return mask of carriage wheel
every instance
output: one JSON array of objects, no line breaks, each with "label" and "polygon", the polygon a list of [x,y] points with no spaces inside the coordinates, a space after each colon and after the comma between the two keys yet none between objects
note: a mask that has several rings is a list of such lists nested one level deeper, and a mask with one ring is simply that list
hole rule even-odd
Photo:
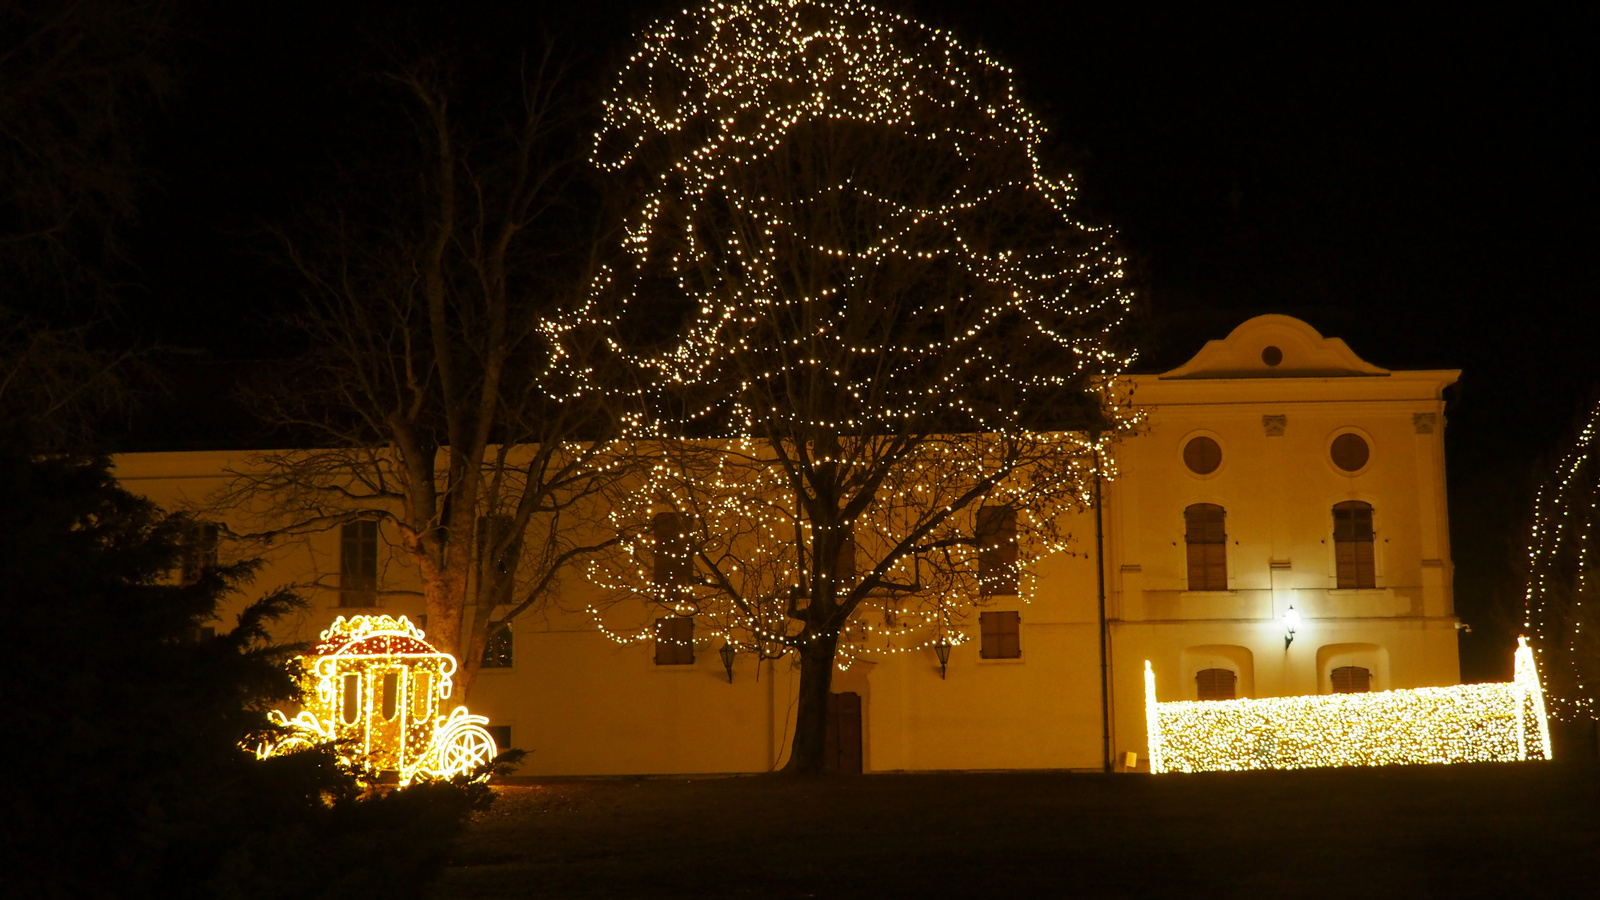
[{"label": "carriage wheel", "polygon": [[439,754],[441,774],[447,778],[471,772],[478,767],[493,760],[498,752],[494,739],[486,729],[477,725],[468,725],[452,731],[446,738]]}]

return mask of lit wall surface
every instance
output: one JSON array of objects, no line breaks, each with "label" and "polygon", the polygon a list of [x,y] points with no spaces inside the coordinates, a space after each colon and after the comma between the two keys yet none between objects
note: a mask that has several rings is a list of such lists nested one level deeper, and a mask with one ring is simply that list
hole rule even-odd
[{"label": "lit wall surface", "polygon": [[1157,702],[1154,673],[1146,661],[1146,715],[1152,773],[1528,760],[1550,758],[1550,742],[1543,698],[1530,648],[1519,638],[1513,682],[1356,693],[1219,701]]}]

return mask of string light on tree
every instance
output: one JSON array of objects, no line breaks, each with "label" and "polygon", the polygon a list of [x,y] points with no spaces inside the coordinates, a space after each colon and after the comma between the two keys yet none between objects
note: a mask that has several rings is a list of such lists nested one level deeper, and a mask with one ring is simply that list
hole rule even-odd
[{"label": "string light on tree", "polygon": [[1592,573],[1593,564],[1588,562],[1593,530],[1600,521],[1600,468],[1593,459],[1600,444],[1600,403],[1596,404],[1573,446],[1535,497],[1533,526],[1528,545],[1529,573],[1525,601],[1525,622],[1544,669],[1552,716],[1565,721],[1598,719],[1600,710],[1596,703],[1600,677],[1600,599],[1590,594],[1600,588]]},{"label": "string light on tree", "polygon": [[1076,218],[1072,181],[1047,175],[1038,157],[1044,130],[1018,97],[1009,69],[944,32],[851,0],[736,0],[693,7],[647,28],[608,96],[592,157],[639,198],[625,214],[621,260],[596,277],[589,306],[554,336],[560,342],[598,329],[645,384],[630,433],[658,463],[631,481],[608,515],[620,542],[589,571],[608,599],[590,608],[601,628],[618,641],[651,639],[655,615],[692,616],[696,639],[769,658],[797,652],[802,665],[793,764],[811,766],[821,751],[823,705],[841,641],[843,658],[961,644],[971,611],[1001,593],[1028,598],[1037,561],[1073,550],[1063,513],[1086,506],[1099,453],[1122,426],[1112,385],[1129,361],[1110,338],[1130,302],[1111,230]]}]

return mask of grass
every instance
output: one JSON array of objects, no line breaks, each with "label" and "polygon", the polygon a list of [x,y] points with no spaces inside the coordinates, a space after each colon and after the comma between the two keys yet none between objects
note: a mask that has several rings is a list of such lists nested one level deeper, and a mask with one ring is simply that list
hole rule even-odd
[{"label": "grass", "polygon": [[577,780],[501,787],[497,806],[476,821],[436,890],[436,897],[1057,897],[1600,897],[1600,766],[1544,763],[1158,776],[1028,773]]}]

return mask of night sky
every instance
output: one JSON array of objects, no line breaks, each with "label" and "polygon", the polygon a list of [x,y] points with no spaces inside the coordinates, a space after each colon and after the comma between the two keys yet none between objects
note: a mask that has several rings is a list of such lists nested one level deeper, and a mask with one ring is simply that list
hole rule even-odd
[{"label": "night sky", "polygon": [[[1478,631],[1463,641],[1465,678],[1509,677],[1509,631],[1521,606],[1515,562],[1529,490],[1600,384],[1591,326],[1594,166],[1592,58],[1581,55],[1578,13],[1436,5],[1405,11],[1302,4],[1230,9],[1211,4],[948,2],[885,3],[980,44],[1014,68],[1023,92],[1053,131],[1047,159],[1077,177],[1088,214],[1119,229],[1138,284],[1145,370],[1172,367],[1249,316],[1276,311],[1301,317],[1381,367],[1463,369],[1450,395],[1448,447],[1458,610]],[[196,5],[181,17],[173,89],[147,131],[155,182],[131,241],[142,277],[125,310],[141,335],[221,363],[268,359],[294,350],[274,320],[295,305],[296,282],[275,262],[262,226],[291,222],[335,187],[371,113],[380,47],[451,47],[469,64],[491,69],[553,32],[590,71],[603,72],[629,51],[631,33],[674,3],[338,3],[292,2]]]}]

